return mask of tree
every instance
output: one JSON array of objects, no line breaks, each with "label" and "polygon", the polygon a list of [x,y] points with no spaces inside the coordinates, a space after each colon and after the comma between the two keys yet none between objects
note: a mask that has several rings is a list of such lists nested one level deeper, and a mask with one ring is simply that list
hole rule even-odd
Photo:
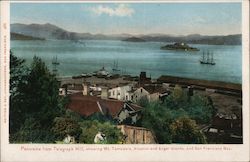
[{"label": "tree", "polygon": [[188,113],[190,118],[194,119],[197,123],[201,123],[202,124],[211,122],[211,120],[213,116],[214,115],[216,110],[215,110],[211,99],[208,98],[210,97],[204,97],[196,94],[191,98],[191,102],[189,104],[188,108],[186,110]]},{"label": "tree", "polygon": [[[147,128],[153,131],[159,143],[203,143],[205,142],[203,134],[199,133],[196,123],[202,124],[209,123],[213,115],[214,110],[212,101],[209,98],[195,94],[195,95],[188,98],[187,94],[180,86],[176,86],[172,94],[167,97],[163,103],[159,102],[152,102],[146,105],[144,110],[142,110],[142,117],[141,122],[142,126]],[[186,121],[188,123],[182,123]]]},{"label": "tree", "polygon": [[21,127],[15,134],[11,134],[10,138],[10,142],[21,143],[53,143],[55,138],[55,137],[52,131],[49,131],[45,129],[41,129],[41,123],[31,116],[31,117],[28,118],[24,120],[24,123],[22,123]]},{"label": "tree", "polygon": [[28,68],[24,66],[25,60],[18,58],[17,57],[13,55],[12,51],[10,51],[10,101],[9,120],[9,132],[10,134],[14,134],[16,132],[20,129],[22,123],[24,122],[25,118],[23,115],[24,111],[23,110],[25,97],[24,90],[27,84]]},{"label": "tree", "polygon": [[162,144],[166,143],[170,143],[172,142],[171,139],[170,127],[171,121],[172,118],[170,113],[158,102],[153,102],[155,103],[151,103],[143,110],[142,111],[142,118],[141,122],[143,127],[147,128],[153,131],[156,137],[158,142]]},{"label": "tree", "polygon": [[76,121],[79,122],[83,121],[83,117],[79,114],[75,112],[70,109],[66,109],[64,117],[68,118],[72,118],[71,119]]},{"label": "tree", "polygon": [[182,86],[176,85],[174,88],[172,95],[173,99],[173,101],[177,103],[182,101],[185,100],[185,95],[183,89],[180,87]]},{"label": "tree", "polygon": [[55,136],[57,140],[62,140],[68,135],[75,137],[76,140],[78,140],[81,133],[81,129],[80,126],[77,121],[71,118],[65,117],[57,117],[54,119],[54,123],[52,129],[51,129]]},{"label": "tree", "polygon": [[177,84],[174,88],[173,92],[167,97],[165,99],[163,103],[165,107],[166,106],[169,109],[186,109],[188,106],[189,105],[188,98],[186,91],[182,89],[182,87],[178,85]]},{"label": "tree", "polygon": [[182,117],[180,118],[175,120],[170,126],[171,130],[172,138],[173,143],[178,143],[201,144],[206,143],[206,139],[204,134],[199,131],[195,121],[187,117]]},{"label": "tree", "polygon": [[[54,142],[53,135],[51,135],[51,131],[53,120],[58,117],[64,114],[65,100],[59,96],[58,89],[59,91],[59,84],[56,78],[50,72],[43,61],[39,58],[35,56],[32,63],[30,68],[26,72],[24,76],[21,72],[24,71],[22,67],[24,61],[15,57],[16,56],[11,56],[11,85],[10,90],[11,94],[10,101],[10,136],[11,142],[15,142],[20,141],[25,142]],[[36,123],[36,127],[32,127],[32,123]],[[16,69],[21,68],[20,72]],[[49,135],[50,137],[46,136]]]},{"label": "tree", "polygon": [[100,122],[105,122],[116,123],[116,122],[113,118],[109,113],[102,114],[101,112],[97,112],[95,113],[94,113],[91,115],[85,118],[85,119],[90,120],[96,120]]},{"label": "tree", "polygon": [[24,59],[17,58],[17,57],[13,55],[12,51],[10,51],[10,93],[12,97],[16,96],[18,93],[18,89],[19,91],[20,84],[24,84],[26,81],[27,73],[27,69],[24,65],[25,61]]},{"label": "tree", "polygon": [[60,116],[64,114],[63,109],[63,100],[60,98],[59,93],[59,84],[57,80],[54,75],[52,75],[41,59],[35,56],[31,65],[31,69],[27,80],[27,86],[25,90],[26,100],[26,113],[33,116],[38,120],[40,121],[42,127],[46,129],[52,128],[51,127],[51,123],[53,122],[54,118]]},{"label": "tree", "polygon": [[174,115],[178,118],[177,114],[182,115],[180,114],[187,115],[192,119],[193,119],[198,123],[202,124],[210,122],[215,111],[212,100],[209,97],[196,94],[192,96],[188,97],[187,93],[179,86],[176,86],[172,94],[166,98],[163,104],[164,107],[173,113],[177,113]]}]

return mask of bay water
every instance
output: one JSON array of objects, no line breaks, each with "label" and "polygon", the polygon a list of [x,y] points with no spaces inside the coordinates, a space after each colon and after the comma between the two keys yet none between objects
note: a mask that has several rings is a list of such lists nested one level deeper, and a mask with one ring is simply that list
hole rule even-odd
[{"label": "bay water", "polygon": [[[60,76],[70,76],[97,71],[103,67],[111,73],[115,63],[118,65],[118,69],[120,69],[120,73],[137,76],[143,71],[147,72],[147,75],[153,78],[157,78],[162,75],[167,75],[199,79],[222,81],[236,83],[242,83],[242,46],[216,45],[208,45],[188,44],[201,50],[196,52],[165,50],[160,49],[160,47],[170,43],[162,42],[130,42],[110,40],[82,40],[78,41],[64,40],[51,40],[39,41],[41,40],[23,41],[15,40],[11,42],[11,48],[15,56],[17,56],[25,59],[28,66],[35,55],[41,58],[52,71],[52,61],[55,56],[60,64],[57,66],[58,72]],[[204,51],[213,52],[216,65],[212,65],[200,64],[199,60],[202,58],[202,52]]]}]

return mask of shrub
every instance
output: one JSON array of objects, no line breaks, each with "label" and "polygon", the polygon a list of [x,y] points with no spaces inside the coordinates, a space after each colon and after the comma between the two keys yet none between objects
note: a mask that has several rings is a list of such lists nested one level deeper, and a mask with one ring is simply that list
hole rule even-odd
[{"label": "shrub", "polygon": [[104,143],[112,144],[116,144],[121,142],[123,136],[120,130],[114,125],[109,122],[100,123],[100,122],[96,120],[90,121],[92,120],[81,121],[80,125],[82,129],[82,133],[80,136],[80,143],[87,143],[89,144],[94,143],[94,139],[96,134],[100,131],[105,134],[106,138],[106,142]]},{"label": "shrub", "polygon": [[195,144],[201,144],[206,143],[206,139],[204,134],[199,131],[195,121],[187,117],[182,117],[173,121],[170,126],[171,130],[172,138],[173,143],[178,143]]},{"label": "shrub", "polygon": [[81,133],[81,129],[80,126],[77,121],[74,120],[70,118],[60,117],[58,117],[54,119],[54,124],[51,130],[55,135],[57,140],[62,140],[68,135],[75,137],[76,140],[78,140]]},{"label": "shrub", "polygon": [[152,102],[147,104],[142,112],[142,118],[141,120],[142,126],[152,130],[155,134],[159,143],[205,143],[206,141],[205,136],[201,133],[199,131],[196,123],[200,124],[209,123],[212,117],[215,110],[211,101],[209,98],[202,96],[196,94],[193,96],[188,97],[186,92],[179,86],[176,86],[172,94],[166,98],[163,103],[157,102]]}]

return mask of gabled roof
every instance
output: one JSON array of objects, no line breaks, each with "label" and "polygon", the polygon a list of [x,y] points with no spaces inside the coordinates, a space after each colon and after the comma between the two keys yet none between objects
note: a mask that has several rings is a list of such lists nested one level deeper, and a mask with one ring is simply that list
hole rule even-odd
[{"label": "gabled roof", "polygon": [[93,114],[98,112],[106,114],[106,113],[110,114],[113,118],[117,116],[119,113],[124,107],[124,105],[127,105],[135,111],[142,109],[143,108],[139,106],[134,104],[128,103],[122,101],[114,100],[109,100],[111,99],[106,100],[93,96],[83,96],[82,93],[77,93],[69,96],[70,98],[70,102],[67,106],[67,108],[71,109],[73,111],[78,113],[83,116],[89,116]]},{"label": "gabled roof", "polygon": [[151,94],[156,93],[164,93],[168,91],[165,89],[160,85],[146,85],[142,87],[144,88],[144,89]]},{"label": "gabled roof", "polygon": [[123,83],[118,83],[120,84],[109,85],[109,87],[110,89],[121,88],[129,86],[132,87],[131,84]]},{"label": "gabled roof", "polygon": [[102,100],[99,102],[102,109],[113,117],[115,117],[123,107],[124,103],[122,101],[112,100]]},{"label": "gabled roof", "polygon": [[141,110],[143,107],[140,106],[135,104],[130,103],[126,103],[135,111]]},{"label": "gabled roof", "polygon": [[99,100],[100,99],[94,96],[84,96],[80,93],[76,93],[69,96],[70,98],[70,102],[67,106],[67,108],[71,109],[73,111],[78,113],[83,116],[89,116],[97,112],[100,112],[99,108],[97,104],[97,100],[98,102]]},{"label": "gabled roof", "polygon": [[[69,96],[70,98],[70,103],[66,107],[82,115],[83,116],[89,116],[95,113],[100,112],[105,114],[106,113],[110,114],[113,118],[114,117],[123,109],[125,102],[120,101],[116,100],[109,100],[111,99],[106,100],[93,96],[84,96],[80,93],[76,93]],[[137,110],[138,109],[141,107],[134,105],[132,105],[133,109]]]},{"label": "gabled roof", "polygon": [[121,109],[120,110],[116,115],[117,117],[120,112],[121,114],[121,112],[125,107],[126,105],[126,110],[128,107],[131,111],[128,113],[132,114],[136,113],[140,111],[142,110],[140,109],[144,108],[138,105],[133,104],[126,102],[125,101],[123,108]]}]

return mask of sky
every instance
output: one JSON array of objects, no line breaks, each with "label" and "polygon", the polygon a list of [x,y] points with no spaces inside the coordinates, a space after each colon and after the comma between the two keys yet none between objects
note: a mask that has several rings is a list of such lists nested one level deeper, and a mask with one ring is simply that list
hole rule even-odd
[{"label": "sky", "polygon": [[36,23],[40,24],[49,23],[56,25],[68,31],[85,33],[88,32],[94,34],[121,34],[125,33],[132,34],[153,34],[186,35],[192,34],[211,35],[218,35],[241,34],[241,3],[227,3],[222,3],[11,3],[10,14],[11,23],[22,23],[27,24]]}]

